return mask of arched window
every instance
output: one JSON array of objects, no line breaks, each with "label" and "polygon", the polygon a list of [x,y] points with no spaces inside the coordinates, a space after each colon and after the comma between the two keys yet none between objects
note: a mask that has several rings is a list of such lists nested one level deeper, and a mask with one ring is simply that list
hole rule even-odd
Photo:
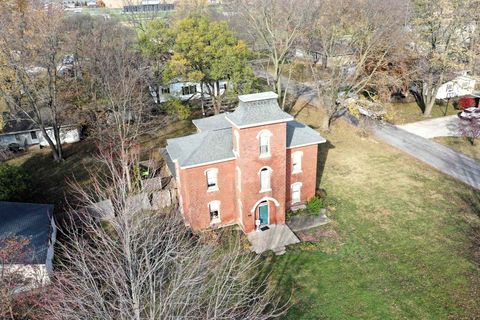
[{"label": "arched window", "polygon": [[303,152],[299,151],[292,153],[292,174],[301,173],[302,171],[302,160]]},{"label": "arched window", "polygon": [[259,153],[260,157],[269,157],[270,155],[270,138],[273,134],[268,130],[261,130],[257,136],[257,138],[259,141]]},{"label": "arched window", "polygon": [[259,173],[260,177],[260,192],[264,192],[271,191],[271,182],[270,184],[271,176],[271,171],[272,171],[269,167],[265,167],[261,169]]},{"label": "arched window", "polygon": [[297,183],[292,184],[291,188],[292,200],[292,204],[298,203],[301,202],[301,190],[302,184],[301,182],[297,182]]},{"label": "arched window", "polygon": [[218,190],[218,184],[217,180],[218,170],[219,169],[213,168],[205,171],[207,186],[207,191],[214,191]]},{"label": "arched window", "polygon": [[220,209],[220,201],[216,200],[215,201],[211,201],[208,205],[210,216],[210,223],[212,224],[216,224],[221,222]]}]

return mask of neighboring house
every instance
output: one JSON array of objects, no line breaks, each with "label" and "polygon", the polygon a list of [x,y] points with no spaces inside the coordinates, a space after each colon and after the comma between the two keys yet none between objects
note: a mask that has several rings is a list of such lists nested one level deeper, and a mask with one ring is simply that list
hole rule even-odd
[{"label": "neighboring house", "polygon": [[[175,97],[183,101],[195,99],[200,99],[202,90],[200,83],[192,82],[186,82],[178,80],[160,89],[160,102],[164,102],[168,100],[172,97]],[[220,90],[220,94],[224,93],[227,87],[227,81],[221,80],[219,83]],[[207,99],[210,97],[207,85],[203,84],[203,90],[204,98]],[[157,103],[158,100],[154,91],[152,91],[152,95]],[[213,93],[216,94],[216,89]]]},{"label": "neighboring house", "polygon": [[[0,131],[0,146],[7,146],[12,143],[16,143],[23,147],[26,147],[39,144],[41,146],[48,146],[48,143],[41,130],[33,121],[25,117],[12,117],[7,113],[3,115],[3,121],[4,125],[3,130]],[[72,143],[80,141],[80,132],[77,126],[71,125],[63,125],[60,130],[61,143]],[[51,128],[46,128],[47,133],[53,140],[53,129]]]},{"label": "neighboring house", "polygon": [[470,95],[474,92],[476,83],[476,79],[467,75],[461,75],[452,80],[447,82],[440,86],[435,99],[448,99],[461,96]]},{"label": "neighboring house", "polygon": [[14,272],[20,272],[27,278],[45,283],[49,281],[49,277],[53,268],[52,263],[54,255],[54,244],[56,240],[56,226],[53,217],[53,205],[9,202],[4,202],[0,201],[0,237],[16,236],[29,239],[29,244],[27,248],[28,255],[20,261],[14,261],[6,267],[16,270]]},{"label": "neighboring house", "polygon": [[187,224],[195,230],[238,224],[247,234],[266,225],[285,223],[285,211],[302,205],[315,195],[317,183],[317,145],[326,142],[316,131],[294,120],[292,116],[282,111],[277,102],[277,94],[270,92],[263,93],[239,96],[239,104],[235,111],[193,121],[198,130],[196,134],[168,140],[165,155],[170,170],[176,178],[181,212]]},{"label": "neighboring house", "polygon": [[159,3],[159,1],[153,1],[157,3],[153,4],[149,3],[150,1],[146,0],[147,4],[131,5],[127,5],[123,6],[123,12],[126,13],[135,13],[150,12],[154,12],[171,11],[175,9],[175,4],[171,3]]}]

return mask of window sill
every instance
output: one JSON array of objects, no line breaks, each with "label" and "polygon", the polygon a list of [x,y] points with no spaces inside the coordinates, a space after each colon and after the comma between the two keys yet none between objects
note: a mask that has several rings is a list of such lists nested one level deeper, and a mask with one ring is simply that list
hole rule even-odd
[{"label": "window sill", "polygon": [[259,191],[259,193],[263,193],[270,192],[272,191],[271,187],[270,189],[263,189]]},{"label": "window sill", "polygon": [[219,191],[219,188],[217,187],[211,187],[207,189],[207,192],[214,192]]},{"label": "window sill", "polygon": [[297,174],[299,174],[303,172],[302,170],[298,170],[296,171],[292,171],[292,175]]},{"label": "window sill", "polygon": [[258,157],[261,159],[266,159],[271,158],[271,154],[269,153],[267,154],[262,154]]},{"label": "window sill", "polygon": [[211,219],[210,225],[214,225],[222,223],[221,222],[221,220],[219,219],[213,219],[212,221]]}]

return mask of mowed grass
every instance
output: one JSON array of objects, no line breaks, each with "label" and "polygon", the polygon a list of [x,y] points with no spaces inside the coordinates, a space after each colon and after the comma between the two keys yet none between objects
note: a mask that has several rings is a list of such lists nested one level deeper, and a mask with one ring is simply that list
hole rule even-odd
[{"label": "mowed grass", "polygon": [[[321,133],[328,138],[330,145],[324,145],[320,152],[320,159],[326,157],[322,175],[322,159],[320,163],[321,187],[327,190],[330,205],[328,215],[334,222],[320,228],[337,231],[338,238],[319,238],[318,243],[302,244],[291,247],[284,256],[267,258],[267,262],[272,270],[273,283],[287,298],[291,294],[292,306],[285,319],[471,319],[480,316],[480,294],[479,245],[474,239],[480,239],[480,194],[474,191],[402,153],[361,133],[342,121],[336,123],[330,133]],[[314,127],[318,126],[322,114],[312,107],[306,107],[297,118]]]},{"label": "mowed grass", "polygon": [[[418,104],[414,102],[410,103],[390,103],[385,105],[385,107],[392,120],[393,124],[403,124],[425,120],[426,119],[423,115],[422,111]],[[430,118],[442,117],[446,115],[452,115],[458,113],[458,110],[454,109],[451,101],[448,106],[444,105],[440,105],[436,104],[433,108],[431,113]]]},{"label": "mowed grass", "polygon": [[477,139],[474,146],[464,137],[437,137],[433,140],[462,153],[476,160],[480,161],[480,139]]}]

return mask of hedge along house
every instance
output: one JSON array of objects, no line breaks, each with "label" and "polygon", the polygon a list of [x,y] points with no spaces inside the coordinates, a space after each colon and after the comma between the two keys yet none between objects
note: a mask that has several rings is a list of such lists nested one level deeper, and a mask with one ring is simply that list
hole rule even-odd
[{"label": "hedge along house", "polygon": [[169,167],[177,182],[181,212],[187,224],[195,230],[220,227],[237,224],[247,233],[257,230],[265,225],[285,224],[285,211],[302,205],[315,195],[316,187],[317,155],[318,144],[326,142],[316,131],[294,120],[292,116],[282,111],[277,102],[277,95],[271,91],[263,93],[239,96],[239,104],[235,111],[193,121],[198,130],[197,134],[167,140],[166,156]]}]

